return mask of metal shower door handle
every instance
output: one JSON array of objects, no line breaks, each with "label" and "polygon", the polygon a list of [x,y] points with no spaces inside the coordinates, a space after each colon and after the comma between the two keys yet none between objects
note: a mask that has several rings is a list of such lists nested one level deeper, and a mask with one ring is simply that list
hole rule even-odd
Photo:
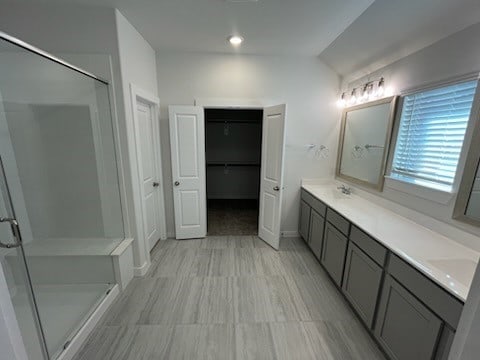
[{"label": "metal shower door handle", "polygon": [[11,244],[5,244],[1,242],[0,243],[0,247],[3,248],[12,248],[19,247],[21,244],[21,238],[18,223],[16,219],[10,218],[6,218],[0,217],[0,223],[9,223],[16,242]]}]

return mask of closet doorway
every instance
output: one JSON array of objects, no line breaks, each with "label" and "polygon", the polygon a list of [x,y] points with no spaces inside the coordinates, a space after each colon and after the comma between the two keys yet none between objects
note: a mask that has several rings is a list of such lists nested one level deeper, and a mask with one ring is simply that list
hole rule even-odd
[{"label": "closet doorway", "polygon": [[[173,105],[169,106],[170,144],[171,148],[172,182],[175,218],[175,238],[181,239],[204,238],[207,234],[207,187],[210,206],[210,220],[215,222],[209,233],[241,231],[257,233],[250,229],[254,223],[246,219],[258,219],[258,236],[275,249],[279,247],[283,183],[283,169],[285,134],[286,104],[256,108],[244,108]],[[238,220],[240,211],[249,210],[244,224],[232,225],[226,220],[233,219]],[[209,131],[209,141],[207,146],[206,132]],[[209,183],[207,186],[207,170],[209,174]],[[254,212],[258,208],[258,217]],[[208,125],[205,120],[208,115]],[[259,151],[259,137],[261,150]]]},{"label": "closet doorway", "polygon": [[262,140],[262,129],[263,109],[213,109],[208,108],[204,109],[205,117],[206,190],[207,202],[207,235],[258,235],[260,179]]}]

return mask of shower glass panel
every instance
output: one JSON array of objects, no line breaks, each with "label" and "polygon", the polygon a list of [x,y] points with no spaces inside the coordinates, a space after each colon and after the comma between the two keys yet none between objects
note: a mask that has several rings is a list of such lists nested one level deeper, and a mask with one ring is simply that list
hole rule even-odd
[{"label": "shower glass panel", "polygon": [[[4,164],[7,183],[10,190],[12,205],[22,233],[23,245],[19,249],[25,253],[24,259],[10,249],[0,257],[4,274],[9,283],[10,294],[25,348],[38,350],[38,339],[46,344],[49,358],[54,359],[67,347],[69,342],[104,298],[115,282],[110,254],[124,238],[124,233],[109,93],[107,84],[6,40],[0,38],[0,156]],[[33,294],[21,290],[25,280],[23,266],[30,275]],[[40,359],[42,355],[35,353],[28,358]],[[3,240],[9,228],[0,231]],[[35,317],[35,309],[39,316],[33,329]]]}]

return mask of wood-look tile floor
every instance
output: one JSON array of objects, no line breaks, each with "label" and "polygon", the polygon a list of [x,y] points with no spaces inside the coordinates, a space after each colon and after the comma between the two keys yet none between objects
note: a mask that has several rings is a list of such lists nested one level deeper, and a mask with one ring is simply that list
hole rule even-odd
[{"label": "wood-look tile floor", "polygon": [[75,360],[212,359],[306,359],[379,360],[385,358],[312,254],[301,239],[282,239],[279,251],[275,251],[255,236],[217,236],[199,240],[167,240],[159,243],[152,252],[152,267],[144,278],[135,278],[112,306],[75,358]]}]

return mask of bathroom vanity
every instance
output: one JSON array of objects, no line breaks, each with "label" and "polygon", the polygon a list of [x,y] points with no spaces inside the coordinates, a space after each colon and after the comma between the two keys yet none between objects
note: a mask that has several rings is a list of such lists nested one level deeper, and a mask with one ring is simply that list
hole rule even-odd
[{"label": "bathroom vanity", "polygon": [[478,253],[454,241],[355,194],[345,195],[336,188],[336,183],[321,185],[302,185],[299,232],[321,264],[386,354],[392,359],[403,360],[447,359],[448,355],[479,257]]}]

